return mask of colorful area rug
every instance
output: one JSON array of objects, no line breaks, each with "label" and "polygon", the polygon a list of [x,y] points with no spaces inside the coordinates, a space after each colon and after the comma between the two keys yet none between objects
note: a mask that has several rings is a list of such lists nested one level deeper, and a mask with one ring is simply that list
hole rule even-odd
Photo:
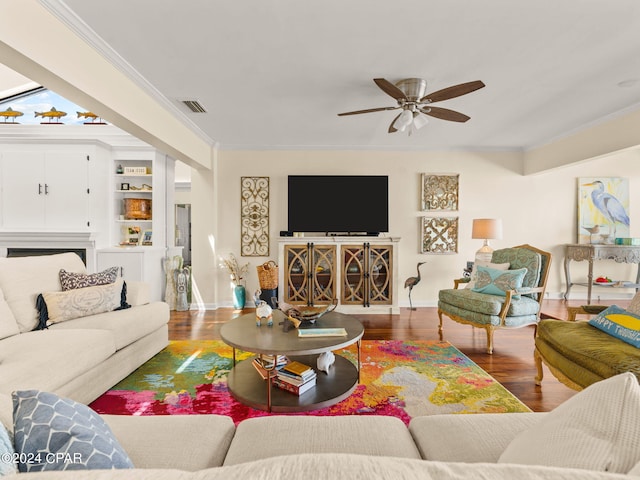
[{"label": "colorful area rug", "polygon": [[[361,351],[361,382],[351,396],[336,405],[319,410],[299,413],[303,415],[321,415],[370,414],[396,416],[408,424],[412,417],[448,413],[478,413],[529,412],[528,408],[492,377],[448,342],[426,341],[363,341]],[[172,341],[166,348],[90,405],[97,413],[132,415],[214,414],[228,415],[237,423],[247,418],[269,415],[269,413],[242,405],[231,396],[226,386],[226,376],[232,365],[232,348],[219,341]],[[357,352],[354,346],[337,352],[356,363]],[[237,359],[249,358],[252,354],[237,351]]]}]

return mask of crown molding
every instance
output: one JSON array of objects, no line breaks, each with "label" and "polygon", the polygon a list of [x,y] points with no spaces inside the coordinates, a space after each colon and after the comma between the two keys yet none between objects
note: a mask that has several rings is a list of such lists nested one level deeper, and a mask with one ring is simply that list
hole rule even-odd
[{"label": "crown molding", "polygon": [[218,144],[202,130],[176,106],[176,104],[166,97],[158,90],[130,64],[123,58],[70,8],[63,0],[37,0],[40,4],[65,25],[81,39],[122,73],[176,118],[186,127],[214,148]]}]

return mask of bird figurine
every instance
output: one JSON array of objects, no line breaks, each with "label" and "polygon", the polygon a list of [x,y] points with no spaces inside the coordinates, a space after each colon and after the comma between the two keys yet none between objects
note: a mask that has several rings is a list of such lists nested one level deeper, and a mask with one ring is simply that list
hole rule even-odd
[{"label": "bird figurine", "polygon": [[598,234],[600,231],[600,225],[595,225],[591,227],[587,227],[583,226],[581,227],[588,232],[589,232],[590,236],[590,241],[589,243],[593,244],[593,235]]},{"label": "bird figurine", "polygon": [[409,294],[410,310],[415,310],[412,305],[411,294],[413,287],[419,283],[421,279],[420,268],[425,262],[419,262],[416,267],[417,271],[417,276],[410,277],[406,279],[404,285],[404,289],[409,288]]}]

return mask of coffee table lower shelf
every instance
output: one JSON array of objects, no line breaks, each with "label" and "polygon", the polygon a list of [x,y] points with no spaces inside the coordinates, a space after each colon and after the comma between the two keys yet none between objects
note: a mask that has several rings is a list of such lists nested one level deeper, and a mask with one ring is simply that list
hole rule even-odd
[{"label": "coffee table lower shelf", "polygon": [[[228,374],[227,385],[232,396],[238,401],[255,409],[277,412],[296,412],[320,409],[336,404],[351,395],[357,386],[359,379],[358,370],[354,364],[340,355],[335,355],[335,363],[330,367],[328,375],[324,372],[317,372],[316,386],[299,396],[280,389],[272,384],[271,389],[271,404],[270,409],[267,400],[267,380],[263,380],[255,369],[252,364],[253,357],[237,363]],[[307,355],[303,356],[288,357],[292,360],[296,360],[315,368],[317,355]]]}]

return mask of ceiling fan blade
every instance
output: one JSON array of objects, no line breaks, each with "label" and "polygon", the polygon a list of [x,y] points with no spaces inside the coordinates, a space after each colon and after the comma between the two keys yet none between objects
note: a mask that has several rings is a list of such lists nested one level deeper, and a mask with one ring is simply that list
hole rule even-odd
[{"label": "ceiling fan blade", "polygon": [[375,112],[381,111],[392,110],[394,110],[402,107],[397,106],[399,107],[384,107],[369,109],[355,111],[340,113],[339,112],[338,116],[342,116],[359,114]]},{"label": "ceiling fan blade", "polygon": [[397,131],[398,131],[394,126],[395,123],[402,113],[402,112],[396,116],[392,121],[389,126],[388,133],[393,133]]},{"label": "ceiling fan blade", "polygon": [[429,106],[427,107],[420,108],[421,112],[427,115],[444,120],[464,123],[470,119],[470,117],[461,113],[448,109],[439,107]]},{"label": "ceiling fan blade", "polygon": [[486,86],[483,82],[478,80],[448,87],[424,96],[419,101],[420,103],[424,102],[433,103],[453,98],[467,94],[477,90]]},{"label": "ceiling fan blade", "polygon": [[404,92],[396,86],[387,80],[383,78],[375,78],[374,81],[378,86],[381,89],[386,93],[392,97],[397,100],[406,100],[407,98]]}]

